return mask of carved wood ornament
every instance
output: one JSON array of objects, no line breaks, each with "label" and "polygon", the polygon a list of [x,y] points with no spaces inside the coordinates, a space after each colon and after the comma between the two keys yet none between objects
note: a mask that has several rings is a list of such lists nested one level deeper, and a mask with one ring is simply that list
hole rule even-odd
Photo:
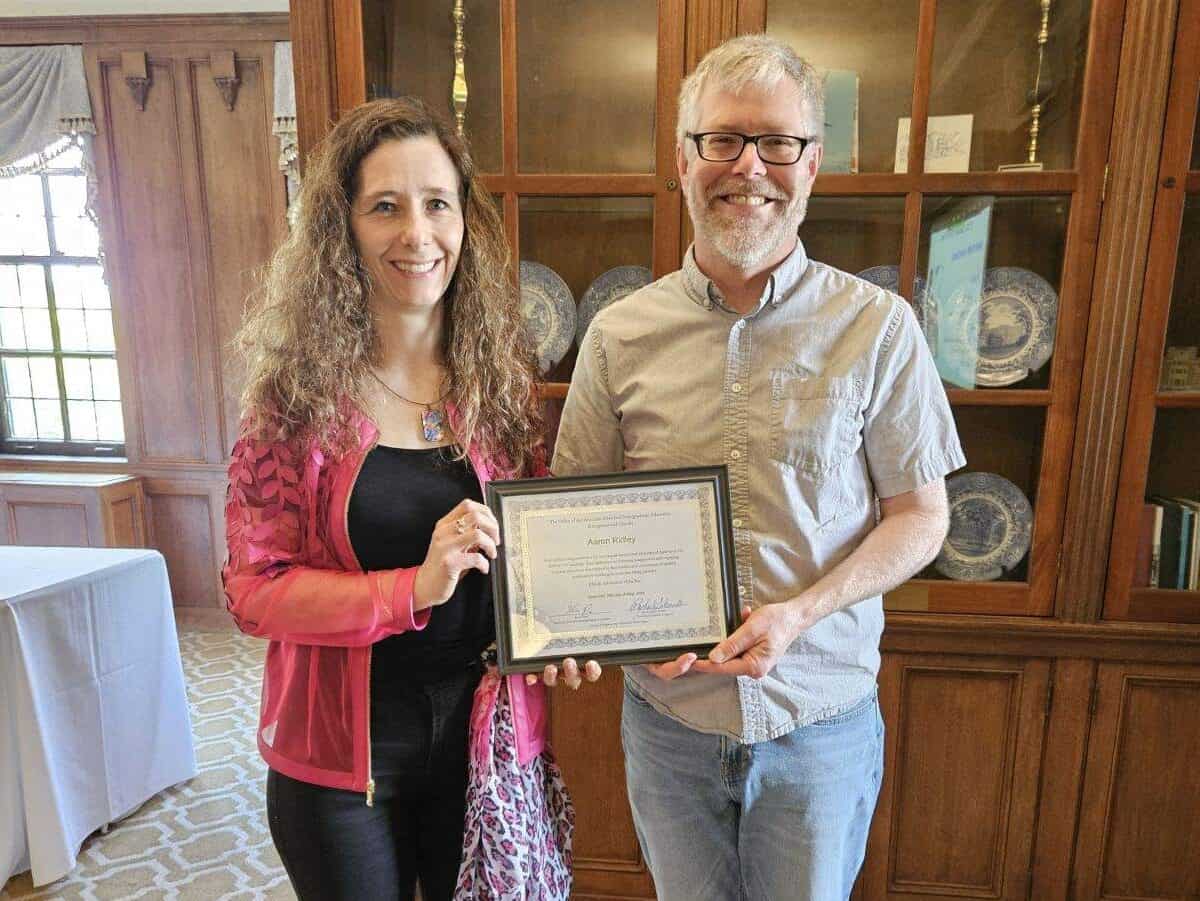
[{"label": "carved wood ornament", "polygon": [[131,92],[134,101],[139,111],[144,111],[150,82],[145,52],[130,51],[121,53],[121,67],[124,80]]},{"label": "carved wood ornament", "polygon": [[227,110],[232,111],[235,106],[240,79],[237,75],[234,52],[229,50],[221,50],[210,53],[210,66],[214,81],[221,95]]}]

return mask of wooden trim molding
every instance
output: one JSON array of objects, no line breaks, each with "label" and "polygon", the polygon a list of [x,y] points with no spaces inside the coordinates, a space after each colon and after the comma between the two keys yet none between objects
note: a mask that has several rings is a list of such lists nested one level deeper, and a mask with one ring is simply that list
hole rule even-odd
[{"label": "wooden trim molding", "polygon": [[260,12],[254,13],[156,15],[124,15],[29,17],[0,18],[0,45],[13,45],[55,43],[104,43],[121,42],[194,43],[212,40],[287,40],[289,36],[289,13]]}]

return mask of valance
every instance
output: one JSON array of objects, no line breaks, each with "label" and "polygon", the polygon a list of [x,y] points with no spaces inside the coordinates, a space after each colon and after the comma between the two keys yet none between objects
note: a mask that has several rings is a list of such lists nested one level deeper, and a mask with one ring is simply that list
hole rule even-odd
[{"label": "valance", "polygon": [[9,176],[38,170],[50,159],[69,148],[79,134],[94,134],[95,130],[84,73],[82,47],[69,45],[24,47],[0,47],[0,175]]}]

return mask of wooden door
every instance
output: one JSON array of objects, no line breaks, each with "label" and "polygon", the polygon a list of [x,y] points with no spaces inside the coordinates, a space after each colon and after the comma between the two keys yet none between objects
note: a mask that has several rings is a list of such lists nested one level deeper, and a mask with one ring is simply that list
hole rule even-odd
[{"label": "wooden door", "polygon": [[1030,890],[1033,834],[1050,674],[1050,661],[1015,658],[984,658],[937,655],[889,655],[881,672],[881,704],[887,730],[885,778],[872,829],[862,881],[863,899],[1027,898]]},{"label": "wooden door", "polygon": [[1151,666],[1128,663],[1107,663],[1099,666],[1095,707],[1088,750],[1071,897],[1081,899],[1200,899],[1200,769],[1195,764],[1200,755],[1200,667]]}]

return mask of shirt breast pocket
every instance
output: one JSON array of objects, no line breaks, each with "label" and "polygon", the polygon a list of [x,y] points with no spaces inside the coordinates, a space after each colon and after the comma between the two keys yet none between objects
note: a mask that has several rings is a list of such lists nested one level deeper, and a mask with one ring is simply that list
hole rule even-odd
[{"label": "shirt breast pocket", "polygon": [[853,377],[812,377],[776,369],[771,378],[770,453],[772,458],[818,480],[839,466],[857,450],[861,442],[863,379]]}]

